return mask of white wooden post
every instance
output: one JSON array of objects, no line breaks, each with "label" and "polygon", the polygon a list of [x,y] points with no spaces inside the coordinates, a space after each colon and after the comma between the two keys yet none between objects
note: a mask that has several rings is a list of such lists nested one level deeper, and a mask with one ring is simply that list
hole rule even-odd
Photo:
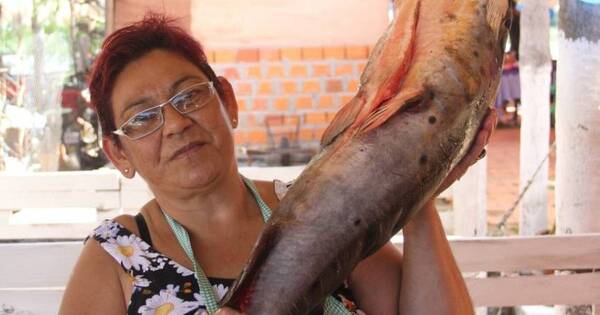
[{"label": "white wooden post", "polygon": [[[548,175],[548,163],[545,159],[549,149],[550,113],[549,107],[551,72],[551,60],[549,44],[549,35],[550,25],[547,0],[522,0],[523,8],[520,19],[521,25],[521,33],[519,69],[520,73],[522,110],[520,146],[520,192],[529,187],[521,202],[519,229],[520,235],[536,235],[548,228],[548,199],[547,195]],[[535,172],[543,162],[543,166],[534,177]]]},{"label": "white wooden post", "polygon": [[[453,192],[453,211],[454,215],[453,219],[454,225],[453,234],[459,236],[477,236],[479,237],[486,236],[487,230],[487,200],[486,196],[487,182],[487,158],[484,158],[471,167],[463,177],[452,186]],[[483,315],[487,314],[487,307],[477,307],[475,311],[477,315]]]},{"label": "white wooden post", "polygon": [[[598,214],[600,203],[600,62],[600,5],[588,0],[584,1],[561,0],[559,19],[559,51],[557,75],[557,100],[556,123],[557,147],[556,178],[556,213],[557,233],[562,234],[600,232],[600,218]],[[568,310],[568,314],[580,314],[580,310],[573,308]],[[600,313],[597,306],[594,314]]]}]

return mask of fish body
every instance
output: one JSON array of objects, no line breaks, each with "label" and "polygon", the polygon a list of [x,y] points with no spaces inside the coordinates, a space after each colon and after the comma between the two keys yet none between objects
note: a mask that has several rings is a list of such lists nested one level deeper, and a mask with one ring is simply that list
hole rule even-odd
[{"label": "fish body", "polygon": [[375,47],[361,79],[361,85],[356,95],[338,114],[323,136],[321,151],[300,175],[281,202],[259,238],[249,262],[237,282],[224,299],[221,305],[235,308],[251,315],[279,315],[306,314],[316,309],[349,275],[357,264],[383,246],[435,192],[449,172],[467,152],[490,105],[495,98],[501,70],[510,17],[508,0],[405,0],[396,2],[395,18]]}]

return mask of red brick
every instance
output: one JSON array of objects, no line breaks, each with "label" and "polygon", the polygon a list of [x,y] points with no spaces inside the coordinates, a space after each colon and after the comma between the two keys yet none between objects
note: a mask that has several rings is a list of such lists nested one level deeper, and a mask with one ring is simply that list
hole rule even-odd
[{"label": "red brick", "polygon": [[279,63],[278,64],[272,65],[269,66],[267,70],[267,77],[269,78],[280,77],[284,77],[285,75],[285,70],[283,64]]},{"label": "red brick", "polygon": [[323,48],[321,47],[303,47],[301,51],[302,51],[302,59],[307,60],[315,60],[322,59],[323,57]]},{"label": "red brick", "polygon": [[274,109],[281,111],[287,111],[290,109],[289,104],[289,98],[287,97],[278,97],[273,101],[273,105]]},{"label": "red brick", "polygon": [[296,81],[283,81],[281,82],[282,92],[285,94],[292,94],[297,92],[297,85]]},{"label": "red brick", "polygon": [[236,130],[234,133],[234,142],[237,144],[245,144],[249,142],[249,136],[247,132]]},{"label": "red brick", "polygon": [[353,94],[345,94],[340,96],[340,105],[343,106],[350,102],[354,96]]},{"label": "red brick", "polygon": [[326,92],[341,92],[343,89],[342,85],[342,81],[338,79],[333,79],[335,80],[328,80],[326,83]]},{"label": "red brick", "polygon": [[235,91],[237,95],[251,95],[252,93],[252,86],[250,83],[244,82],[238,82],[236,85],[236,89]]},{"label": "red brick", "polygon": [[229,67],[225,69],[224,70],[223,76],[227,78],[229,80],[236,80],[240,79],[240,75],[238,69],[233,67]]},{"label": "red brick", "polygon": [[321,139],[326,129],[326,127],[322,127],[320,128],[316,128],[314,132],[315,134],[315,139]]},{"label": "red brick", "polygon": [[334,119],[337,114],[337,112],[327,112],[326,115],[326,122],[329,123]]},{"label": "red brick", "polygon": [[327,122],[326,115],[326,113],[316,112],[305,113],[304,122],[307,124],[322,124],[326,122]]},{"label": "red brick", "polygon": [[260,66],[249,66],[247,69],[247,77],[252,78],[261,78],[262,76],[262,71]]},{"label": "red brick", "polygon": [[316,64],[314,65],[313,66],[313,76],[331,76],[332,72],[331,69],[332,69],[331,65],[327,64]]},{"label": "red brick", "polygon": [[285,120],[285,116],[281,114],[282,115],[270,115],[266,117],[265,118],[265,124],[267,124],[267,122],[269,126],[281,126],[283,125]]},{"label": "red brick", "polygon": [[239,111],[243,111],[247,110],[247,104],[245,99],[239,99],[238,97],[237,102],[238,109]]},{"label": "red brick", "polygon": [[281,49],[281,60],[290,60],[297,61],[302,59],[302,53],[301,48],[285,48]]},{"label": "red brick", "polygon": [[308,96],[298,96],[296,99],[296,109],[311,109],[313,104],[312,103],[312,98]]},{"label": "red brick", "polygon": [[319,97],[318,103],[318,107],[321,108],[331,108],[334,106],[333,97],[332,95],[323,95]]},{"label": "red brick", "polygon": [[234,50],[216,50],[214,54],[215,62],[218,63],[232,63],[236,62],[236,51]]},{"label": "red brick", "polygon": [[204,52],[208,63],[214,63],[215,61],[215,52],[211,50],[205,50]]},{"label": "red brick", "polygon": [[359,80],[355,79],[352,79],[348,81],[348,85],[346,91],[349,92],[357,92],[359,87]]},{"label": "red brick", "polygon": [[249,139],[252,144],[266,144],[267,142],[267,136],[265,132],[261,131],[251,131],[249,134]]},{"label": "red brick", "polygon": [[308,68],[306,65],[300,64],[295,64],[297,65],[292,65],[290,69],[290,76],[295,77],[304,77],[308,76]]},{"label": "red brick", "polygon": [[297,115],[289,115],[285,117],[285,125],[290,126],[295,126],[299,124],[301,119],[301,116]]},{"label": "red brick", "polygon": [[347,46],[346,49],[346,57],[349,59],[366,59],[368,56],[368,46]]},{"label": "red brick", "polygon": [[315,139],[313,128],[304,127],[300,129],[299,136],[300,140],[305,141],[310,141]]},{"label": "red brick", "polygon": [[271,82],[269,81],[262,81],[259,83],[257,95],[258,94],[272,94],[273,92],[273,87]]},{"label": "red brick", "polygon": [[259,53],[258,49],[242,49],[238,50],[236,58],[238,62],[258,62],[259,60]]},{"label": "red brick", "polygon": [[268,102],[266,98],[254,98],[252,104],[252,110],[267,110],[268,106]]},{"label": "red brick", "polygon": [[302,85],[302,92],[307,93],[317,93],[321,91],[320,82],[317,80],[305,80]]},{"label": "red brick", "polygon": [[261,127],[264,125],[264,121],[263,120],[259,120],[257,116],[255,115],[247,115],[246,120],[246,127],[250,128],[254,128]]},{"label": "red brick", "polygon": [[281,53],[279,49],[264,48],[259,50],[259,59],[262,61],[277,61],[281,60]]},{"label": "red brick", "polygon": [[353,73],[353,69],[352,64],[339,64],[341,65],[337,65],[335,69],[335,74],[338,75],[352,75]]},{"label": "red brick", "polygon": [[341,46],[336,46],[334,47],[324,47],[324,58],[327,59],[345,59],[345,47]]}]

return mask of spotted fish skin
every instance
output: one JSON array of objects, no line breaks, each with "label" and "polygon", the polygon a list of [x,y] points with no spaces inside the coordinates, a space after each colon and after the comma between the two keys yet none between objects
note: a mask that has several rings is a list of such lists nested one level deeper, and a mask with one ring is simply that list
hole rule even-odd
[{"label": "spotted fish skin", "polygon": [[221,303],[251,315],[281,315],[306,314],[320,307],[324,300],[347,278],[358,262],[381,248],[432,196],[449,172],[467,152],[489,107],[494,101],[500,77],[506,39],[511,19],[508,0],[404,0],[396,2],[396,18],[378,42],[361,78],[361,86],[355,97],[339,112],[323,137],[321,151],[310,163],[284,197],[260,236],[249,262],[235,285]]}]

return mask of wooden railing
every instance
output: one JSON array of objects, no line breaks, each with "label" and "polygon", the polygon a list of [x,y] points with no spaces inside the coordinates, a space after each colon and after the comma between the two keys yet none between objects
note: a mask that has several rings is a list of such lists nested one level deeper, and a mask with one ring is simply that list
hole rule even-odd
[{"label": "wooden railing", "polygon": [[[36,238],[53,239],[77,239],[69,242],[11,242],[6,240],[28,238],[19,236],[24,226],[7,225],[8,220],[15,210],[32,207],[44,211],[67,207],[83,207],[97,209],[98,219],[124,212],[134,212],[153,196],[142,179],[127,180],[114,170],[99,171],[23,174],[15,175],[4,173],[0,174],[0,220],[0,239],[4,240],[0,245],[0,315],[4,308],[25,314],[56,314],[66,282],[82,247],[81,238],[91,231],[98,223],[35,226]],[[477,306],[544,305],[566,304],[571,305],[600,305],[600,273],[594,271],[600,269],[600,234],[560,236],[483,238],[451,238],[451,246],[468,285],[472,298]],[[303,167],[269,168],[240,168],[241,173],[250,178],[268,180],[274,178],[285,180],[294,179]],[[393,238],[394,243],[401,249],[402,238]],[[492,272],[499,276],[487,276]],[[578,273],[566,272],[577,269]]]},{"label": "wooden railing", "polygon": [[[21,174],[0,173],[0,239],[21,239],[28,238],[57,239],[73,239],[82,238],[94,228],[101,219],[115,216],[121,213],[130,213],[135,212],[153,197],[145,182],[141,178],[127,179],[123,177],[115,170],[99,170],[97,171],[57,172],[29,173]],[[9,224],[10,218],[16,211],[36,207],[36,211],[72,208],[93,208],[97,210],[97,221],[85,224],[75,224],[13,225]],[[241,167],[239,172],[250,178],[269,180],[275,178],[283,180],[290,180],[296,177],[304,167]]]},{"label": "wooden railing", "polygon": [[[449,240],[459,266],[464,273],[467,285],[476,306],[494,306],[571,304],[569,305],[600,304],[600,272],[592,271],[600,268],[600,234],[583,235],[526,237],[480,238],[462,238]],[[82,242],[42,243],[18,243],[0,244],[0,305],[29,314],[56,314],[65,285],[76,260],[82,248]],[[503,277],[483,278],[473,275],[487,271],[504,271]],[[583,273],[569,274],[554,271],[577,269]],[[401,249],[402,239],[393,240]],[[533,271],[537,271],[537,275],[525,275]]]}]

